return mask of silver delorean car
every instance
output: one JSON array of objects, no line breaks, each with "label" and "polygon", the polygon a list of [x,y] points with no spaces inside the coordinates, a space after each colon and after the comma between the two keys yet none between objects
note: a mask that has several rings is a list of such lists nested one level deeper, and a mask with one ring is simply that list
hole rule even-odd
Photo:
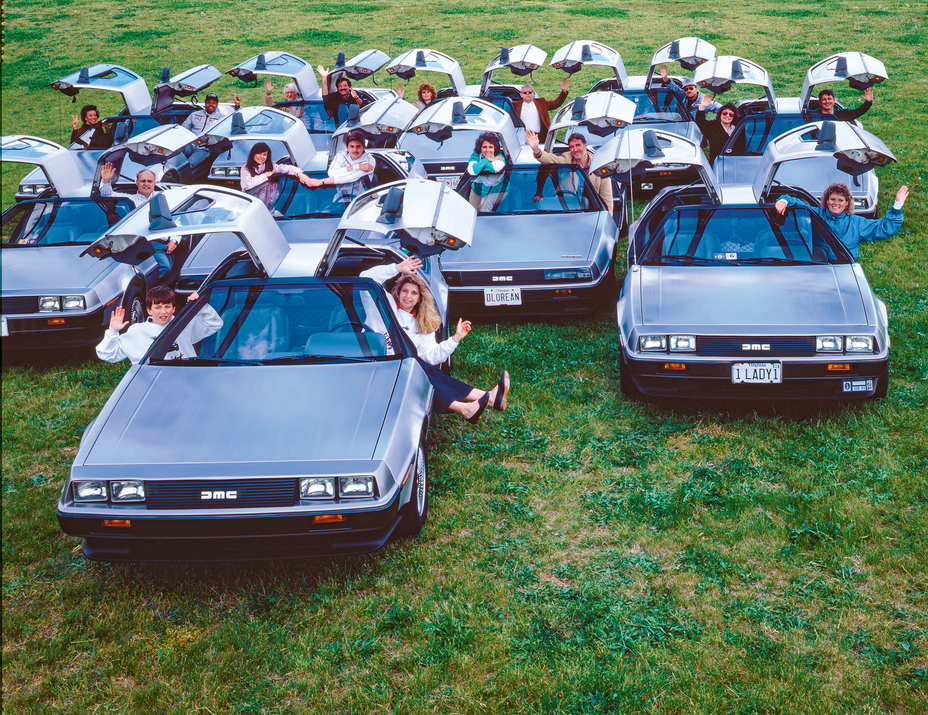
[{"label": "silver delorean car", "polygon": [[654,130],[631,130],[600,148],[590,170],[603,176],[632,170],[637,164],[688,163],[701,174],[702,183],[666,190],[657,195],[630,229],[629,268],[617,305],[621,388],[625,394],[672,398],[720,398],[736,400],[835,399],[878,398],[887,394],[889,343],[886,306],[872,290],[860,265],[821,219],[808,209],[796,208],[780,218],[773,205],[781,195],[790,194],[815,204],[809,193],[776,182],[779,165],[815,156],[830,157],[851,174],[886,165],[895,159],[880,139],[851,124],[831,121],[807,124],[775,139],[768,146],[752,185],[719,184],[698,145],[679,136]]},{"label": "silver delorean car", "polygon": [[[436,182],[412,180],[369,191],[352,202],[329,246],[304,245],[293,251],[262,204],[248,195],[216,187],[182,189],[191,195],[160,218],[156,229],[146,220],[128,221],[95,244],[103,252],[130,254],[136,245],[177,230],[173,222],[194,233],[235,232],[245,248],[219,266],[193,301],[169,324],[139,364],[133,365],[84,435],[56,510],[63,532],[83,538],[85,555],[103,561],[238,560],[360,553],[378,549],[394,534],[418,535],[425,523],[428,505],[427,439],[432,389],[383,287],[370,279],[337,274],[340,244],[350,235],[391,237],[397,248],[382,254],[384,262],[396,262],[400,246],[427,253],[469,244],[476,214],[467,202]],[[165,358],[179,336],[207,305],[217,312],[222,326],[197,344],[197,354],[174,360]],[[200,192],[228,195],[221,211],[207,206]],[[172,425],[172,437],[155,437],[167,414]]]}]

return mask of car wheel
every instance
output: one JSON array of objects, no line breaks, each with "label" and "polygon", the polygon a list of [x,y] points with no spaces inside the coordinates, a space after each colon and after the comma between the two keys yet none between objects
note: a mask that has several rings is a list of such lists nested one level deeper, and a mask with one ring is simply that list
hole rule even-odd
[{"label": "car wheel", "polygon": [[611,313],[615,313],[615,305],[618,297],[617,292],[618,288],[614,261],[610,261],[607,273],[600,285],[599,301],[601,310]]},{"label": "car wheel", "polygon": [[402,508],[400,525],[396,528],[398,536],[412,537],[417,536],[422,530],[426,522],[428,507],[428,476],[427,453],[424,436],[419,443],[414,471],[414,479],[410,501]]},{"label": "car wheel", "polygon": [[123,298],[122,305],[125,311],[125,319],[131,324],[141,323],[145,321],[146,315],[144,300],[141,292],[138,287],[133,285],[128,288],[125,293]]},{"label": "car wheel", "polygon": [[884,399],[887,395],[888,389],[889,374],[888,365],[884,367],[884,371],[877,377],[878,384],[873,396],[874,400]]},{"label": "car wheel", "polygon": [[627,360],[625,356],[624,349],[620,348],[620,389],[623,394],[629,397],[635,398],[640,396],[640,392],[635,385],[634,381],[631,376],[630,368]]}]

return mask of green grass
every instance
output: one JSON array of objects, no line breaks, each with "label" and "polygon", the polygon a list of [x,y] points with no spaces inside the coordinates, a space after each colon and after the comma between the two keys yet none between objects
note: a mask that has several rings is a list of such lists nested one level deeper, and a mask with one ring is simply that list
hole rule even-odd
[{"label": "green grass", "polygon": [[[861,264],[889,311],[893,345],[889,396],[880,405],[753,408],[749,404],[679,409],[626,400],[619,392],[615,325],[610,313],[591,320],[478,325],[455,356],[457,375],[482,387],[494,384],[501,368],[510,369],[514,388],[506,414],[489,414],[477,429],[450,417],[436,418],[429,439],[432,484],[429,522],[419,539],[392,544],[372,556],[283,563],[192,565],[104,565],[83,560],[78,542],[59,533],[54,507],[83,432],[127,369],[86,358],[5,364],[2,378],[3,636],[3,712],[460,713],[923,713],[928,711],[928,435],[928,269],[924,188],[928,166],[922,112],[924,5],[865,2],[850,6],[707,3],[497,3],[291,3],[275,0],[244,6],[220,0],[141,2],[112,8],[85,1],[23,3],[6,5],[2,118],[5,133],[33,133],[64,142],[76,106],[46,85],[83,64],[109,60],[138,70],[153,84],[165,65],[176,71],[208,61],[224,71],[261,50],[289,49],[314,64],[375,46],[392,56],[415,46],[434,47],[460,59],[466,77],[474,82],[501,44],[532,42],[550,52],[576,38],[601,39],[620,50],[631,75],[643,72],[654,49],[679,36],[700,35],[724,54],[740,54],[767,67],[781,96],[797,94],[806,66],[832,52],[850,49],[849,32],[890,71],[865,125],[884,139],[900,161],[880,173],[882,208],[904,181],[913,189],[901,235],[861,249]],[[221,97],[240,89],[246,103],[261,103],[263,88],[240,87],[227,76],[215,85]],[[543,96],[554,96],[560,76],[546,68],[532,79]],[[4,206],[22,174],[15,167],[2,173]],[[573,94],[601,75],[584,71],[570,81]],[[843,88],[838,97],[855,106],[858,94]]]}]

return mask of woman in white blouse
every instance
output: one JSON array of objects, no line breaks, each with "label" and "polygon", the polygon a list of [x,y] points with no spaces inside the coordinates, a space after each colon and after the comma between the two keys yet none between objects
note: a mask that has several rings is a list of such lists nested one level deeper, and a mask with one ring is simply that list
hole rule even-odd
[{"label": "woman in white blouse", "polygon": [[274,164],[272,160],[269,146],[263,142],[258,142],[252,147],[245,165],[241,169],[240,179],[242,191],[248,193],[261,199],[268,209],[272,210],[280,190],[275,175],[285,174],[297,177],[303,185],[309,186],[309,178],[297,167],[287,164]]}]

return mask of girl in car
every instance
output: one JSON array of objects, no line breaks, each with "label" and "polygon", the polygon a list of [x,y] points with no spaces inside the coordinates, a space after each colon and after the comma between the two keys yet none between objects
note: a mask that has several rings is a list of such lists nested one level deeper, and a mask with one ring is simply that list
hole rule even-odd
[{"label": "girl in car", "polygon": [[273,164],[269,147],[266,143],[258,142],[251,149],[246,163],[241,170],[240,180],[242,191],[248,193],[261,199],[268,209],[272,211],[280,189],[275,176],[281,174],[295,176],[303,184],[309,187],[309,178],[297,167],[287,164]]},{"label": "girl in car", "polygon": [[505,157],[502,153],[499,138],[493,133],[487,132],[480,135],[476,142],[474,152],[471,156],[467,168],[467,173],[473,177],[470,187],[469,201],[479,212],[486,212],[493,211],[505,192],[506,184],[504,171],[506,163]]},{"label": "girl in car", "polygon": [[439,365],[448,359],[472,328],[470,321],[459,320],[453,337],[439,343],[435,340],[434,333],[441,325],[441,319],[433,297],[425,282],[416,272],[423,264],[419,258],[411,257],[400,263],[386,266],[377,266],[361,273],[361,277],[368,277],[383,283],[399,275],[391,291],[395,304],[394,311],[398,322],[416,348],[419,360],[434,388],[432,414],[455,412],[474,425],[478,422],[487,406],[491,404],[498,411],[506,410],[510,381],[508,372],[503,371],[497,385],[489,391],[482,391],[444,374]]}]

